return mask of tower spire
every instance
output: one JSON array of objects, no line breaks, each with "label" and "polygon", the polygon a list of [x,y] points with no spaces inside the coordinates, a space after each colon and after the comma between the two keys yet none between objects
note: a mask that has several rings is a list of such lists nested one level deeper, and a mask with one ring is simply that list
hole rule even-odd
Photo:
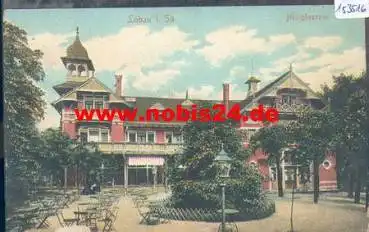
[{"label": "tower spire", "polygon": [[292,64],[294,63],[291,62],[289,66],[289,87],[292,88],[293,86],[293,80],[292,82],[293,77],[291,76],[293,76],[292,71],[293,73],[293,68]]},{"label": "tower spire", "polygon": [[251,76],[251,78],[254,74],[254,61],[252,57],[251,62],[251,74],[250,72]]},{"label": "tower spire", "polygon": [[185,99],[188,100],[189,99],[188,88],[186,91],[186,95]]},{"label": "tower spire", "polygon": [[79,40],[79,28],[77,25],[76,30],[76,40]]}]

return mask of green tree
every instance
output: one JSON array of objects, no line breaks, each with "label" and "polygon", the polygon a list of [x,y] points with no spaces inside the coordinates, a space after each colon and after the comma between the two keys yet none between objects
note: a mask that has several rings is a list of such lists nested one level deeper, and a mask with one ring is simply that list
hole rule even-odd
[{"label": "green tree", "polygon": [[328,151],[331,150],[333,138],[336,131],[335,127],[336,123],[336,119],[333,114],[327,111],[319,111],[309,108],[305,108],[298,113],[297,120],[290,123],[289,129],[294,138],[294,143],[298,145],[295,151],[296,157],[299,163],[312,163],[313,165],[314,203],[318,203],[319,193],[319,167],[325,158]]},{"label": "green tree", "polygon": [[72,162],[76,169],[76,178],[78,192],[80,188],[80,184],[91,184],[91,182],[98,181],[99,176],[101,173],[100,166],[102,162],[102,153],[98,149],[97,144],[93,143],[83,143],[77,140],[73,140],[74,145],[71,152]]},{"label": "green tree", "polygon": [[363,180],[365,180],[366,174],[368,168],[367,155],[369,140],[369,130],[368,132],[369,124],[369,118],[367,113],[368,103],[367,93],[362,90],[359,81],[358,84],[358,88],[356,92],[351,95],[348,101],[348,105],[343,108],[345,109],[343,127],[340,129],[344,129],[340,135],[347,135],[345,142],[347,147],[350,152],[350,156],[348,158],[352,167],[350,170],[353,178],[352,179],[355,183],[355,193],[354,202],[359,204],[360,200],[360,193],[362,189]]},{"label": "green tree", "polygon": [[268,160],[270,164],[275,164],[276,168],[278,187],[278,196],[283,198],[283,179],[282,175],[281,164],[283,157],[282,152],[288,145],[290,141],[286,127],[282,125],[272,125],[274,126],[269,126],[259,129],[255,135],[251,139],[250,146],[254,152],[258,149],[260,149],[268,155]]},{"label": "green tree", "polygon": [[[269,201],[262,192],[261,185],[261,176],[255,168],[245,165],[245,162],[251,153],[251,149],[244,149],[242,138],[231,121],[217,122],[204,122],[194,121],[186,124],[183,129],[184,139],[184,150],[183,154],[173,157],[170,161],[169,169],[170,179],[169,179],[172,191],[172,200],[175,207],[196,208],[204,208],[219,209],[221,201],[220,192],[220,183],[226,181],[226,207],[238,209],[241,213],[242,217],[253,218],[257,218],[269,216],[275,211],[274,203]],[[230,178],[226,180],[221,180],[219,173],[219,168],[214,160],[221,150],[222,146],[232,160],[231,163]],[[198,108],[211,108],[211,106],[200,104]]]},{"label": "green tree", "polygon": [[73,142],[67,135],[60,133],[62,132],[58,129],[49,128],[42,132],[41,136],[43,143],[44,148],[41,154],[44,155],[40,161],[43,171],[43,175],[57,177],[60,183],[64,183],[64,167],[72,168],[73,160],[71,155]]},{"label": "green tree", "polygon": [[[213,162],[215,157],[217,156],[223,144],[225,149],[229,154],[230,158],[232,158],[232,164],[231,175],[237,176],[238,175],[242,175],[244,168],[244,162],[250,154],[243,148],[241,139],[233,125],[231,121],[219,122],[204,122],[194,121],[196,122],[191,122],[184,126],[183,130],[184,138],[184,151],[182,156],[178,157],[179,159],[176,165],[181,165],[186,167],[186,174],[185,178],[188,180],[207,180],[217,178],[217,167]],[[205,105],[200,107],[210,108]]]},{"label": "green tree", "polygon": [[33,50],[29,47],[27,39],[27,33],[22,29],[10,23],[5,21],[3,27],[3,35],[4,45],[3,49],[4,85],[4,132],[6,172],[6,191],[7,201],[12,203],[21,202],[27,197],[28,191],[37,177],[40,166],[34,158],[39,153],[39,135],[35,124],[44,117],[44,113],[45,102],[43,98],[44,93],[36,84],[44,79],[44,73],[41,62],[42,53],[38,50]]},{"label": "green tree", "polygon": [[[218,208],[220,202],[219,195],[220,191],[219,186],[220,179],[217,164],[213,161],[219,153],[223,143],[224,149],[232,160],[231,166],[230,177],[227,190],[229,197],[226,203],[231,207],[240,207],[243,200],[256,201],[261,194],[261,178],[257,171],[252,168],[245,167],[245,160],[247,160],[249,153],[243,148],[241,139],[236,130],[229,122],[218,123],[210,122],[205,123],[201,122],[190,122],[183,128],[184,138],[184,151],[182,155],[175,158],[170,174],[170,180],[172,188],[173,198],[178,204],[187,207],[203,207]],[[183,166],[183,169],[178,169],[179,166]],[[243,189],[241,193],[240,187]]]},{"label": "green tree", "polygon": [[341,183],[343,179],[347,180],[345,185],[348,190],[348,196],[352,198],[355,186],[355,202],[358,202],[360,198],[360,189],[369,165],[366,153],[368,149],[368,132],[369,134],[368,117],[368,81],[364,73],[357,77],[350,75],[341,75],[334,78],[334,84],[332,87],[324,86],[322,97],[332,100],[330,109],[338,119],[336,126],[337,132],[334,136],[334,151],[336,152],[338,171],[338,179]]}]

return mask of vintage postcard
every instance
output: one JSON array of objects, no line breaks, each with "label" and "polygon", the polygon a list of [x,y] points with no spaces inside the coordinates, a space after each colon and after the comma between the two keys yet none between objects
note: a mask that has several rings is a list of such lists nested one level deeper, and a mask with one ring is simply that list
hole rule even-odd
[{"label": "vintage postcard", "polygon": [[259,7],[123,8],[26,10],[9,10],[5,11],[4,44],[5,134],[7,231],[68,231],[113,231],[194,231],[337,232],[366,231],[368,220],[363,210],[368,203],[368,112],[364,24],[364,19],[341,20],[336,18],[333,6],[265,6]]}]

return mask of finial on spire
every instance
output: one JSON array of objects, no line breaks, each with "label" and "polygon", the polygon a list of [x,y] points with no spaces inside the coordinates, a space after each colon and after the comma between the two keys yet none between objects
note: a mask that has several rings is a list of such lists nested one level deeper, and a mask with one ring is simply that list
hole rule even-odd
[{"label": "finial on spire", "polygon": [[254,62],[252,57],[251,62],[251,74],[250,72],[251,76],[251,78],[254,74]]},{"label": "finial on spire", "polygon": [[292,62],[291,62],[289,67],[289,71],[291,71],[291,73],[293,69]]}]

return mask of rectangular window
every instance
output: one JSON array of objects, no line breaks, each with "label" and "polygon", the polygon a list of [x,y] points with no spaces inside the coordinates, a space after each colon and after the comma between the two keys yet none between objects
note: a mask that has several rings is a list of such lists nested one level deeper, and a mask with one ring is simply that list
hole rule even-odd
[{"label": "rectangular window", "polygon": [[89,129],[89,136],[88,141],[91,142],[99,142],[99,129]]},{"label": "rectangular window", "polygon": [[87,143],[88,141],[88,132],[86,131],[81,131],[80,134],[80,139],[81,143]]},{"label": "rectangular window", "polygon": [[103,101],[95,101],[95,107],[93,108],[98,109],[103,109],[104,108],[104,104]]},{"label": "rectangular window", "polygon": [[291,96],[291,104],[297,104],[298,102],[297,101],[297,97],[295,96]]},{"label": "rectangular window", "polygon": [[146,132],[144,131],[140,131],[138,132],[137,133],[137,142],[140,143],[146,143]]},{"label": "rectangular window", "polygon": [[282,104],[290,104],[290,100],[289,96],[282,96]]},{"label": "rectangular window", "polygon": [[248,129],[248,141],[250,141],[252,137],[256,132],[256,129]]},{"label": "rectangular window", "polygon": [[101,132],[101,142],[109,142],[109,130],[105,129],[102,129]]},{"label": "rectangular window", "polygon": [[128,132],[128,141],[134,143],[136,143],[137,142],[136,137],[137,133],[136,135],[136,132]]},{"label": "rectangular window", "polygon": [[298,103],[297,102],[297,97],[292,95],[285,95],[283,96],[282,97],[282,104],[286,104],[290,105]]},{"label": "rectangular window", "polygon": [[98,109],[103,109],[104,107],[104,103],[107,102],[107,96],[94,96],[88,95],[90,96],[84,96],[85,108],[88,109],[93,109],[91,108]]},{"label": "rectangular window", "polygon": [[147,132],[147,142],[150,143],[155,143],[155,132]]},{"label": "rectangular window", "polygon": [[172,144],[173,142],[173,133],[171,132],[165,132],[165,142],[169,144]]},{"label": "rectangular window", "polygon": [[183,139],[182,134],[177,132],[178,133],[173,133],[173,143],[178,144],[178,143],[182,143],[183,141]]},{"label": "rectangular window", "polygon": [[94,108],[99,109],[103,109],[104,107],[104,103],[103,96],[95,96],[94,99],[94,104],[95,102]]},{"label": "rectangular window", "polygon": [[93,107],[93,101],[87,100],[89,101],[85,101],[85,108],[88,109],[92,109]]}]

